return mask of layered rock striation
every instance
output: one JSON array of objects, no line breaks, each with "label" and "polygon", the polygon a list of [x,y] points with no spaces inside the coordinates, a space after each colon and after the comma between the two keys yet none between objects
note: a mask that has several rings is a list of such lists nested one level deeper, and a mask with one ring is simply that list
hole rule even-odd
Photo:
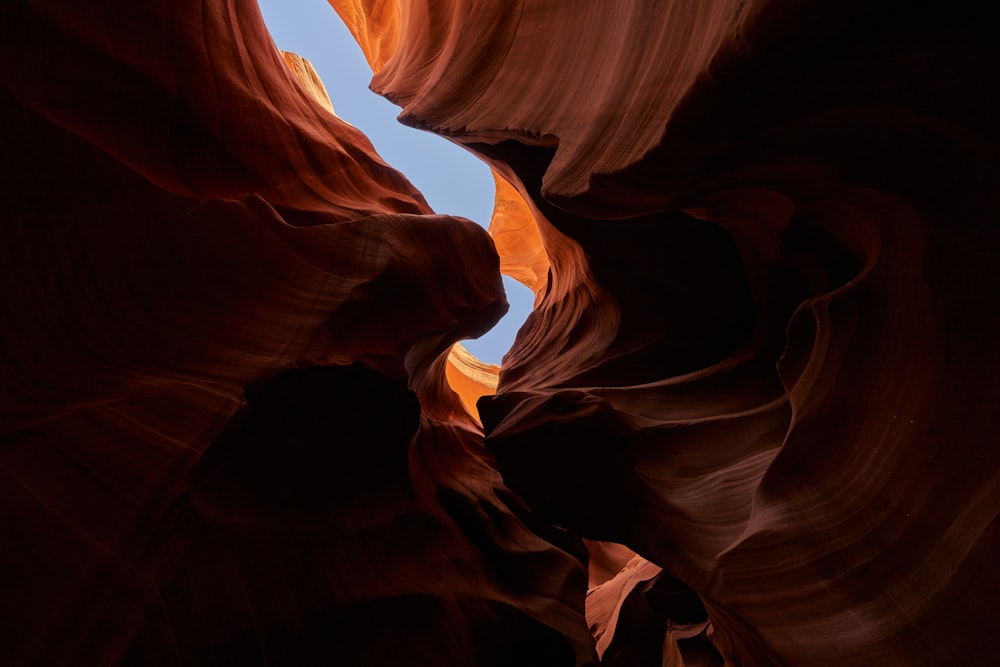
[{"label": "layered rock striation", "polygon": [[[699,595],[718,659],[733,664],[989,664],[999,651],[991,632],[976,623],[995,612],[998,581],[988,563],[997,546],[997,354],[991,342],[1000,323],[997,296],[997,97],[985,87],[998,54],[981,15],[950,15],[901,3],[779,2],[515,4],[485,16],[470,3],[414,4],[398,14],[401,46],[373,79],[373,87],[402,106],[402,122],[444,134],[476,151],[524,196],[533,212],[551,268],[545,290],[502,369],[497,394],[479,401],[488,444],[506,481],[540,516],[588,538],[625,544]],[[638,627],[659,615],[659,646],[681,620],[647,599],[653,610],[630,621]]]},{"label": "layered rock striation", "polygon": [[[402,122],[441,134],[480,155],[497,175],[497,203],[489,234],[467,220],[434,214],[409,182],[380,159],[364,135],[338,118],[308,61],[276,50],[252,0],[90,5],[18,0],[2,9],[4,71],[0,108],[5,136],[0,343],[0,507],[7,543],[0,572],[0,653],[6,664],[699,665],[992,665],[1000,654],[990,623],[1000,607],[1000,581],[991,561],[998,548],[1000,356],[997,96],[990,86],[999,54],[984,9],[961,12],[897,2],[514,2],[330,0],[366,52],[375,90],[400,105]],[[487,330],[505,310],[500,271],[533,288],[537,304],[498,373],[453,345]]]},{"label": "layered rock striation", "polygon": [[361,132],[332,115],[319,83],[302,60],[276,51],[253,1],[90,6],[20,1],[4,8],[2,123],[6,147],[3,180],[1,387],[3,552],[0,651],[4,664],[514,664],[536,654],[570,662],[593,654],[583,614],[586,573],[570,537],[543,539],[519,518],[530,514],[505,488],[482,447],[481,429],[444,380],[452,343],[485,332],[506,309],[496,252],[486,232],[468,220],[436,215],[404,177],[383,163]]}]

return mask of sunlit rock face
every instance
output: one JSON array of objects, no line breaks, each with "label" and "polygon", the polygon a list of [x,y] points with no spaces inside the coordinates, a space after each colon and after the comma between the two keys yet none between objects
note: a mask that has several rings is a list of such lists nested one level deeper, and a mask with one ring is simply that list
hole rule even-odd
[{"label": "sunlit rock face", "polygon": [[[684,1],[680,2],[331,2],[366,51],[376,90],[401,106],[403,122],[440,133],[478,153],[498,175],[497,204],[489,234],[464,219],[435,215],[406,179],[381,161],[364,135],[332,115],[324,89],[305,60],[277,52],[252,0],[67,3],[15,0],[4,8],[2,119],[5,143],[0,251],[0,413],[3,549],[0,648],[5,664],[686,665],[993,665],[1000,659],[997,635],[1000,479],[1000,321],[997,48],[986,10],[913,7],[913,3]],[[533,288],[537,304],[499,374],[452,349],[455,342],[485,332],[505,309],[500,270]]]}]

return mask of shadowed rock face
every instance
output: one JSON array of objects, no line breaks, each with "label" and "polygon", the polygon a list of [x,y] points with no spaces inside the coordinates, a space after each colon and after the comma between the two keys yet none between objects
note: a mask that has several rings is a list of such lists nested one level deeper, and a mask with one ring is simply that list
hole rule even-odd
[{"label": "shadowed rock face", "polygon": [[[997,49],[985,10],[926,9],[899,2],[602,2],[330,2],[355,34],[375,72],[373,87],[401,106],[403,122],[445,135],[480,155],[498,175],[497,205],[489,234],[466,220],[434,214],[406,179],[381,161],[363,134],[335,117],[309,63],[274,49],[253,0],[68,3],[16,0],[3,9],[1,124],[4,134],[0,254],[0,515],[6,541],[0,566],[0,653],[6,664],[692,665],[993,665],[1000,657],[997,637],[1000,464],[1000,310]],[[485,332],[505,310],[500,270],[532,287],[537,304],[499,374],[452,349],[453,342]]]}]

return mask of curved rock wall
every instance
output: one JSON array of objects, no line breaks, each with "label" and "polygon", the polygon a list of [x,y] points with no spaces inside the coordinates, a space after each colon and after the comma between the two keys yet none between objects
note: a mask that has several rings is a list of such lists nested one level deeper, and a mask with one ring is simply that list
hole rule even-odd
[{"label": "curved rock wall", "polygon": [[1000,325],[997,286],[997,97],[987,86],[998,57],[985,17],[895,3],[749,3],[575,3],[571,6],[524,2],[484,17],[472,3],[414,3],[399,15],[403,47],[374,78],[374,87],[403,107],[403,122],[439,132],[480,152],[532,205],[551,264],[550,283],[505,363],[496,395],[479,401],[488,440],[506,480],[543,517],[589,538],[625,543],[699,593],[721,656],[734,664],[991,664],[998,650],[992,634],[975,620],[990,617],[999,585],[988,558],[997,546],[997,354],[991,342]]},{"label": "curved rock wall", "polygon": [[[8,664],[830,665],[994,665],[1000,654],[992,623],[998,604],[1000,368],[998,102],[991,85],[999,54],[986,10],[826,0],[619,2],[330,1],[356,36],[376,74],[372,86],[402,107],[403,122],[444,135],[479,154],[497,174],[498,201],[490,236],[467,220],[435,215],[406,179],[381,161],[363,134],[330,114],[304,64],[294,72],[271,42],[253,1],[68,4],[17,0],[2,9],[4,167],[0,350],[1,514],[5,528],[0,654]],[[455,341],[483,333],[504,312],[501,269],[533,288],[537,302],[493,387],[447,359]]]},{"label": "curved rock wall", "polygon": [[19,1],[3,9],[4,82],[0,110],[4,135],[0,421],[3,461],[0,501],[4,529],[0,645],[3,664],[495,664],[521,664],[535,655],[584,664],[594,655],[582,610],[587,580],[578,540],[538,524],[560,548],[525,526],[531,515],[504,487],[481,445],[481,430],[445,382],[445,363],[453,342],[485,332],[506,309],[495,250],[485,231],[467,220],[435,215],[407,180],[381,161],[364,135],[329,113],[315,86],[302,87],[270,40],[253,1],[78,5]]}]

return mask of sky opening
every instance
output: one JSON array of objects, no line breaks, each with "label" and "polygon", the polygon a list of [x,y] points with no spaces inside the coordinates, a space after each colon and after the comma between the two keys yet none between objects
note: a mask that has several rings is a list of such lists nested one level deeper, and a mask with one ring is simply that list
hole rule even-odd
[{"label": "sky opening", "polygon": [[[488,226],[492,212],[495,192],[493,179],[487,166],[465,150],[442,137],[404,126],[396,120],[400,109],[368,89],[371,71],[360,48],[337,14],[325,1],[257,0],[264,20],[278,48],[296,53],[310,61],[324,83],[338,116],[358,128],[369,138],[382,159],[406,176],[422,193],[435,212],[465,217],[484,227]],[[463,341],[466,348],[484,362],[498,364],[513,342],[516,333],[532,309],[534,296],[531,290],[505,275],[504,284],[510,306],[507,315],[489,332],[477,340]]]}]

